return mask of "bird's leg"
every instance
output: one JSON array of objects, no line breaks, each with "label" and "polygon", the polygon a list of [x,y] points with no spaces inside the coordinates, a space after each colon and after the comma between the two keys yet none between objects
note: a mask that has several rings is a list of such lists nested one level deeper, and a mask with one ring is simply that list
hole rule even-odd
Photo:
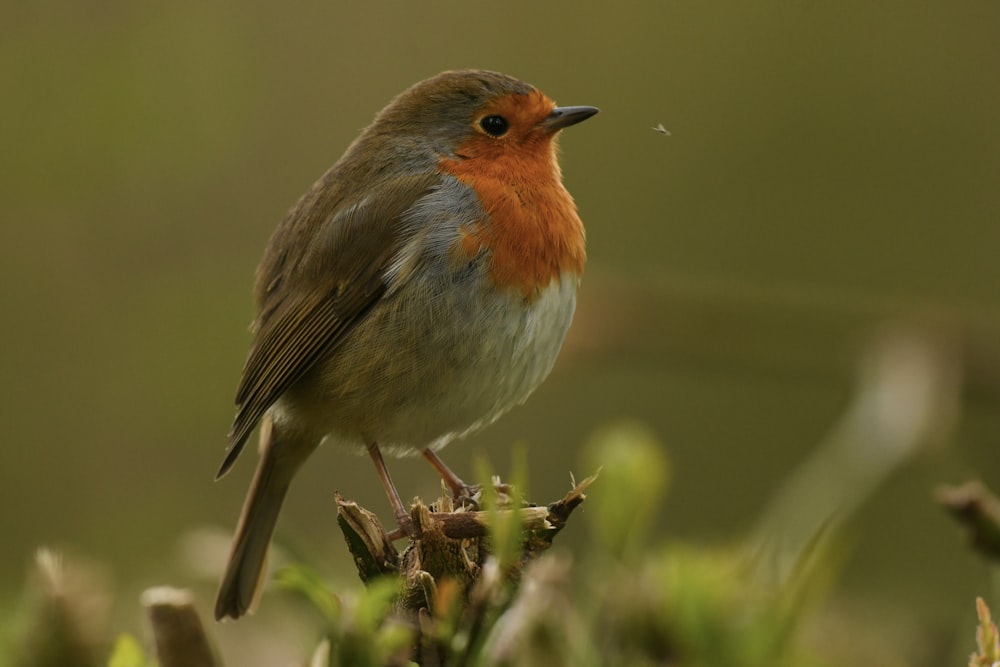
[{"label": "bird's leg", "polygon": [[367,447],[368,452],[374,463],[379,477],[387,496],[398,524],[398,529],[388,533],[389,539],[398,539],[405,536],[413,536],[413,530],[412,521],[402,502],[397,490],[392,480],[377,443],[371,442]]},{"label": "bird's leg", "polygon": [[452,492],[455,499],[462,499],[460,498],[472,499],[473,490],[446,465],[440,457],[429,448],[425,448],[422,452],[423,457],[431,464]]}]

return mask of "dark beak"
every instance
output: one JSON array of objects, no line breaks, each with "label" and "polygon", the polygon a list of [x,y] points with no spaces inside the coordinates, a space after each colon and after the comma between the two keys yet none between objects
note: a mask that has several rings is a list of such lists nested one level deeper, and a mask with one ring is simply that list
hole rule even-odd
[{"label": "dark beak", "polygon": [[598,113],[600,109],[590,106],[568,106],[566,107],[556,107],[544,121],[539,125],[543,128],[551,132],[555,132],[566,127],[576,124],[585,120]]}]

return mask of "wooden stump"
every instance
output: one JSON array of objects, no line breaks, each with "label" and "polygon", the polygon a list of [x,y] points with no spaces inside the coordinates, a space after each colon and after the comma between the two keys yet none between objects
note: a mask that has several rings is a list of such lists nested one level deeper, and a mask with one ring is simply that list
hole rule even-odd
[{"label": "wooden stump", "polygon": [[497,499],[495,511],[477,510],[483,496],[482,488],[475,487],[471,502],[459,503],[445,493],[429,507],[417,498],[410,509],[415,533],[402,553],[398,552],[374,513],[337,495],[338,521],[361,578],[366,583],[385,575],[398,576],[402,585],[396,609],[402,615],[417,619],[421,614],[439,615],[442,611],[436,608],[444,595],[451,601],[457,592],[466,600],[480,578],[484,564],[495,554],[490,525],[513,520],[520,526],[519,555],[505,563],[501,575],[507,583],[518,583],[523,567],[547,550],[555,537],[567,523],[572,513],[585,499],[585,490],[595,480],[596,474],[577,485],[561,499],[543,507],[524,504],[514,508],[514,495],[510,487],[494,478],[493,487]]}]

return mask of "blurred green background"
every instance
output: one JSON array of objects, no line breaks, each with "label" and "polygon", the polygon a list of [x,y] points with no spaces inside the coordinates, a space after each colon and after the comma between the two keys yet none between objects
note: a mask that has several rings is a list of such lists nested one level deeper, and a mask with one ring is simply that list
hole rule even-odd
[{"label": "blurred green background", "polygon": [[[252,273],[271,232],[286,210],[394,94],[439,70],[467,67],[498,69],[536,84],[561,104],[596,104],[603,114],[563,135],[563,172],[588,228],[590,260],[574,327],[555,373],[524,407],[444,454],[456,470],[471,474],[476,455],[506,471],[513,442],[526,443],[534,499],[547,502],[564,492],[588,433],[623,416],[645,422],[669,449],[673,483],[658,524],[662,535],[723,543],[744,535],[775,489],[824,437],[850,400],[858,352],[884,322],[907,322],[941,336],[962,363],[960,417],[938,446],[905,463],[859,512],[838,597],[856,621],[891,618],[941,658],[971,651],[974,595],[990,593],[988,569],[964,548],[952,523],[930,502],[933,485],[978,476],[1000,487],[1000,4],[991,1],[531,3],[181,2],[10,3],[0,9],[0,209],[4,218],[0,252],[0,411],[5,437],[0,452],[0,611],[16,604],[33,550],[44,543],[105,564],[131,624],[138,589],[163,582],[197,585],[207,610],[215,582],[191,569],[183,537],[201,526],[231,531],[253,467],[253,453],[224,481],[212,483],[233,411],[231,400],[249,341]],[[355,586],[348,555],[334,524],[333,489],[381,511],[385,504],[368,460],[326,448],[314,457],[292,491],[278,533],[336,580]],[[391,464],[404,496],[434,494],[438,483],[424,463],[406,459]],[[586,539],[569,530],[568,547]]]}]

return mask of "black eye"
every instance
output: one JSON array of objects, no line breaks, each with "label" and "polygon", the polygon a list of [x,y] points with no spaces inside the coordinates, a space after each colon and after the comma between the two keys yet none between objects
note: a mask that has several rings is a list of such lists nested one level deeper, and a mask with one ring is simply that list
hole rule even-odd
[{"label": "black eye", "polygon": [[504,117],[497,115],[490,115],[483,118],[480,122],[481,127],[488,135],[495,137],[499,137],[503,135],[508,131],[509,125],[507,121]]}]

